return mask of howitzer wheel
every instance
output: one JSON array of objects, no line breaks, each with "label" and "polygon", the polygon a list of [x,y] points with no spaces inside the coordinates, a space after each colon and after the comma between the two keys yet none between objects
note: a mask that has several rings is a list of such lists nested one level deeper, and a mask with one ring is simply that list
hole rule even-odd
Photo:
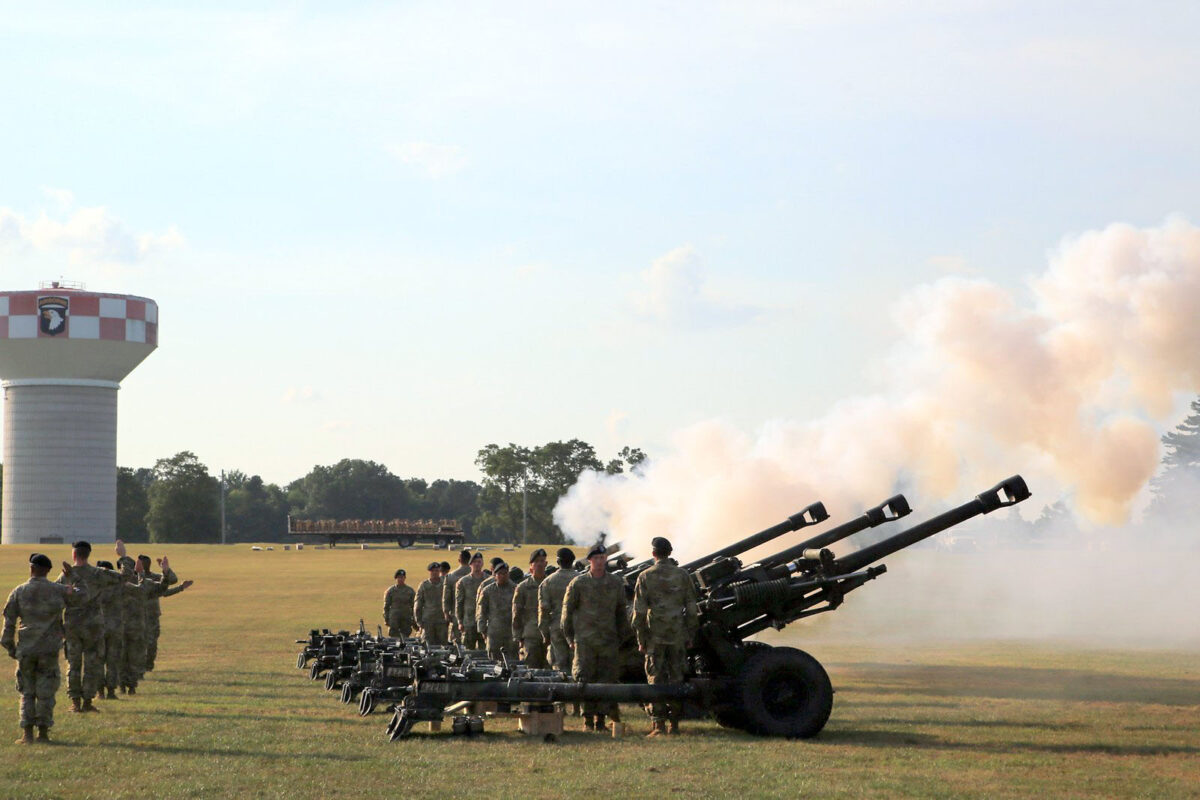
[{"label": "howitzer wheel", "polygon": [[324,684],[326,691],[332,691],[337,688],[338,684],[337,675],[337,669],[331,669],[327,674]]},{"label": "howitzer wheel", "polygon": [[827,721],[832,709],[833,690],[826,671],[816,659],[801,650],[788,647],[774,647],[751,654],[733,685],[733,707],[740,716],[740,727],[752,734],[793,738],[809,738],[819,733]]},{"label": "howitzer wheel", "polygon": [[413,726],[414,722],[403,709],[397,709],[388,727],[387,732],[389,740],[394,741],[402,738],[406,738],[410,733]]},{"label": "howitzer wheel", "polygon": [[305,669],[307,661],[307,658],[304,652],[300,652],[297,657],[297,661],[296,665],[298,669]]},{"label": "howitzer wheel", "polygon": [[[723,727],[741,730],[746,730],[748,725],[745,713],[740,705],[721,705],[711,710],[711,716]],[[747,660],[756,654],[773,650],[772,646],[762,642],[752,641],[745,641],[742,645],[743,651]]]},{"label": "howitzer wheel", "polygon": [[360,694],[359,701],[359,714],[364,717],[370,715],[374,710],[376,702],[375,694],[369,687]]},{"label": "howitzer wheel", "polygon": [[320,677],[321,671],[321,665],[319,660],[314,662],[310,669],[309,674],[310,680],[317,681]]},{"label": "howitzer wheel", "polygon": [[344,704],[350,704],[353,699],[353,689],[350,683],[346,683],[342,685],[342,689],[340,695],[340,701]]}]

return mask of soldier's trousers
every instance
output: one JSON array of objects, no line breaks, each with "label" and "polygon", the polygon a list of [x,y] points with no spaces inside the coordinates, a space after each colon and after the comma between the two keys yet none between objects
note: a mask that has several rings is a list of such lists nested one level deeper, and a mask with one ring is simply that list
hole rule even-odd
[{"label": "soldier's trousers", "polygon": [[66,651],[68,663],[68,696],[72,698],[93,699],[103,682],[104,662],[103,652],[104,642],[104,629],[101,619],[85,624],[66,625],[65,632]]},{"label": "soldier's trousers", "polygon": [[160,634],[160,615],[148,612],[146,620],[146,646],[145,671],[148,672],[153,670],[157,652],[158,642]]},{"label": "soldier's trousers", "polygon": [[53,712],[55,704],[55,696],[61,681],[58,652],[50,654],[20,656],[18,661],[17,678],[17,689],[21,693],[20,714],[20,723],[22,727],[37,725],[49,727],[53,725]]},{"label": "soldier's trousers", "polygon": [[528,667],[535,669],[548,669],[547,649],[543,639],[539,633],[538,635],[522,637],[522,647],[523,659]]},{"label": "soldier's trousers", "polygon": [[[616,642],[603,644],[586,642],[576,639],[572,669],[572,676],[576,682],[585,682],[616,683],[620,677],[619,646]],[[619,718],[617,702],[593,702],[583,703],[583,711],[584,715],[597,714],[606,714],[615,719]]]},{"label": "soldier's trousers", "polygon": [[500,660],[502,656],[506,656],[511,662],[517,660],[517,643],[506,631],[505,634],[494,635],[489,633],[487,637],[487,647],[488,657],[496,660]]},{"label": "soldier's trousers", "polygon": [[422,626],[422,636],[427,644],[435,645],[443,645],[448,643],[447,634],[447,624],[443,621],[439,623],[430,623]]},{"label": "soldier's trousers", "polygon": [[388,622],[388,630],[387,635],[391,637],[406,638],[410,636],[415,626],[411,618],[407,619],[394,619]]},{"label": "soldier's trousers", "polygon": [[121,629],[105,631],[104,640],[104,677],[102,685],[107,688],[115,690],[120,683],[119,677],[123,654],[123,643],[124,633]]},{"label": "soldier's trousers", "polygon": [[471,625],[465,625],[462,634],[462,644],[464,648],[471,650],[477,650],[484,649],[485,645],[484,639],[475,626]]},{"label": "soldier's trousers", "polygon": [[453,620],[448,620],[447,623],[449,641],[452,643],[456,643],[460,641],[462,637],[462,635],[458,628],[457,622]]},{"label": "soldier's trousers", "polygon": [[[645,660],[645,671],[650,684],[678,682],[683,681],[686,658],[686,650],[683,645],[671,644],[653,644],[647,648]],[[667,700],[651,704],[651,716],[656,721],[679,720],[682,716],[682,700]]]},{"label": "soldier's trousers", "polygon": [[127,626],[124,635],[122,647],[122,657],[120,671],[120,682],[123,687],[136,687],[143,674],[146,650],[146,642],[144,629],[138,628],[131,628]]},{"label": "soldier's trousers", "polygon": [[551,632],[549,660],[552,668],[564,671],[570,671],[572,666],[572,652],[568,642],[560,627],[554,627]]}]

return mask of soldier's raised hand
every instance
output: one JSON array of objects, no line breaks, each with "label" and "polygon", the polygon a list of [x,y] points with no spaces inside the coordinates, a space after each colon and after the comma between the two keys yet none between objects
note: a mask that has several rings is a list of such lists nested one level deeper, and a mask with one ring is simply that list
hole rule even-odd
[{"label": "soldier's raised hand", "polygon": [[64,575],[70,576],[72,572],[72,567],[68,562],[64,561],[62,563],[62,567]]},{"label": "soldier's raised hand", "polygon": [[114,551],[119,558],[126,556],[126,549],[123,540],[118,539],[115,543]]},{"label": "soldier's raised hand", "polygon": [[182,590],[186,589],[193,585],[194,581],[190,579],[183,581],[179,588]]},{"label": "soldier's raised hand", "polygon": [[165,556],[157,560],[160,566],[164,571],[169,570],[169,563],[168,558]]}]

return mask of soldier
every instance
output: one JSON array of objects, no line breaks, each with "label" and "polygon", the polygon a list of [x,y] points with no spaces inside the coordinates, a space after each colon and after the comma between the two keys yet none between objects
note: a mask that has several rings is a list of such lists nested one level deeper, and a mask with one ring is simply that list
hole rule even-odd
[{"label": "soldier", "polygon": [[[146,626],[147,650],[145,671],[149,672],[153,670],[156,658],[159,638],[161,631],[160,625],[161,611],[160,597],[172,595],[164,594],[160,595],[156,594],[151,596],[147,604]],[[165,586],[169,586],[177,582],[178,578],[173,572],[155,573],[150,570],[151,564],[149,556],[139,555],[138,560],[143,562],[143,574],[145,578],[160,582]],[[162,569],[162,558],[157,561]]]},{"label": "soldier", "polygon": [[428,566],[429,578],[422,582],[416,591],[414,605],[414,615],[421,630],[421,634],[428,645],[443,645],[447,643],[447,626],[441,604],[442,590],[442,576],[441,565],[437,562],[431,562]]},{"label": "soldier", "polygon": [[470,572],[469,563],[472,555],[470,549],[462,549],[458,555],[459,566],[445,577],[443,591],[442,604],[449,630],[449,637],[451,642],[460,642],[461,632],[456,615],[455,592],[457,581]]},{"label": "soldier", "polygon": [[[77,596],[75,587],[49,582],[46,577],[53,563],[43,554],[31,554],[30,559],[30,579],[11,591],[3,611],[4,622],[0,643],[12,659],[18,660],[17,687],[21,694],[20,719],[23,735],[17,742],[24,744],[33,743],[33,726],[38,728],[37,741],[49,741],[48,730],[52,727],[55,696],[61,682],[58,655],[64,639],[63,612],[69,604],[73,605]],[[86,584],[81,584],[80,594],[86,591]],[[18,619],[20,636],[17,642]],[[63,570],[69,574],[70,568]]]},{"label": "soldier", "polygon": [[512,636],[513,602],[515,587],[509,579],[509,567],[502,562],[494,567],[493,576],[496,580],[490,585],[479,589],[475,615],[479,633],[486,638],[488,657],[499,660],[504,656],[513,661],[517,660],[516,645]]},{"label": "soldier", "polygon": [[[103,651],[104,655],[104,678],[98,694],[98,698],[116,699],[116,689],[119,684],[119,673],[122,659],[123,633],[124,627],[122,598],[123,590],[120,583],[100,588],[98,601],[102,609],[104,629]],[[115,570],[114,565],[108,561],[97,561],[96,566],[103,569]]]},{"label": "soldier", "polygon": [[539,589],[546,577],[547,552],[539,547],[530,556],[530,575],[517,585],[512,605],[512,620],[513,638],[522,645],[522,658],[531,669],[547,669],[546,646],[539,628]]},{"label": "soldier", "polygon": [[[614,683],[620,678],[619,650],[622,640],[629,634],[630,624],[623,580],[606,572],[607,554],[603,545],[595,545],[588,553],[589,570],[575,579],[568,585],[563,604],[562,617],[562,631],[574,650],[572,677],[578,682]],[[584,703],[585,731],[606,731],[605,714],[619,722],[619,708],[615,702]]]},{"label": "soldier", "polygon": [[488,586],[495,582],[495,577],[494,573],[498,565],[504,563],[504,559],[500,557],[493,557],[490,561],[490,565],[491,569],[484,570],[485,578],[478,590],[480,592]]},{"label": "soldier", "polygon": [[[632,625],[637,637],[639,651],[645,655],[645,669],[649,684],[677,682],[683,680],[687,646],[698,630],[698,612],[693,581],[688,572],[674,564],[670,558],[673,545],[664,537],[655,537],[651,543],[655,564],[639,575],[635,585],[632,618]],[[682,703],[677,700],[652,703],[651,708],[653,726],[647,737],[679,733],[678,725],[682,714]]]},{"label": "soldier", "polygon": [[385,593],[383,616],[388,627],[387,636],[407,638],[416,626],[414,620],[414,609],[415,591],[406,584],[406,571],[402,569],[397,569],[394,574],[395,583]]},{"label": "soldier", "polygon": [[482,553],[476,552],[470,559],[470,572],[459,580],[455,588],[455,616],[459,623],[462,645],[468,649],[481,649],[485,646],[482,637],[479,633],[475,614],[479,588],[485,579],[482,567],[483,563]]},{"label": "soldier", "polygon": [[92,548],[87,541],[79,540],[72,545],[72,568],[59,576],[57,582],[85,589],[81,593],[82,600],[69,608],[65,615],[65,648],[68,665],[68,695],[71,699],[73,712],[98,712],[92,701],[103,681],[105,625],[100,601],[103,588],[120,586],[121,576],[117,572],[96,567],[88,563]]},{"label": "soldier", "polygon": [[[168,589],[159,582],[143,577],[142,561],[124,555],[119,558],[117,563],[125,577],[125,582],[121,584],[122,594],[123,637],[120,676],[121,693],[135,695],[137,686],[143,676],[147,650],[146,641],[146,609],[150,597],[156,594],[174,594],[184,590],[191,585],[191,581],[185,581],[181,586]],[[166,557],[160,561],[165,574],[171,571]]]},{"label": "soldier", "polygon": [[539,629],[544,642],[549,649],[549,664],[555,669],[566,671],[570,670],[572,656],[569,644],[562,632],[562,606],[568,584],[579,575],[573,568],[575,555],[569,548],[562,547],[555,553],[559,569],[543,581],[538,589],[539,621]]}]

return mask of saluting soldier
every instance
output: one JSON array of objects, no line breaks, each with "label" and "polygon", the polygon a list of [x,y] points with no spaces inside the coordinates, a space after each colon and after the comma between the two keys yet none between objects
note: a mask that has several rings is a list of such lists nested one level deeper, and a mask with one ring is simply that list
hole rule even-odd
[{"label": "saluting soldier", "polygon": [[549,663],[555,670],[570,671],[572,656],[570,646],[562,630],[562,609],[567,587],[579,574],[574,568],[575,554],[568,548],[564,547],[557,550],[556,557],[559,568],[554,574],[547,576],[538,588],[539,628],[543,640],[549,648]]},{"label": "saluting soldier", "polygon": [[394,574],[395,583],[385,593],[383,616],[388,627],[387,636],[407,638],[416,626],[414,622],[414,612],[415,590],[406,584],[406,569],[397,569]]},{"label": "saluting soldier", "polygon": [[444,577],[443,584],[442,606],[449,629],[449,641],[454,642],[460,641],[461,633],[456,617],[455,598],[456,583],[471,570],[469,564],[471,557],[471,549],[462,549],[458,555],[459,566]]},{"label": "saluting soldier", "polygon": [[447,643],[447,625],[441,603],[442,593],[442,574],[441,565],[437,562],[432,562],[427,566],[429,577],[421,583],[416,592],[414,604],[414,615],[421,630],[421,634],[428,645],[443,645]]},{"label": "saluting soldier", "polygon": [[11,591],[3,611],[4,620],[0,643],[10,657],[18,661],[16,688],[21,693],[20,720],[23,737],[16,741],[25,745],[34,741],[33,728],[38,727],[38,741],[49,741],[48,731],[53,725],[54,698],[61,681],[58,656],[64,640],[63,611],[87,590],[83,583],[77,595],[75,587],[51,582],[46,578],[53,564],[45,554],[35,553],[30,556],[30,579]]},{"label": "saluting soldier", "polygon": [[530,572],[528,577],[517,585],[512,603],[512,623],[513,637],[521,646],[523,659],[529,668],[540,669],[547,668],[546,646],[539,629],[539,610],[538,591],[546,577],[547,553],[543,548],[537,548],[530,556]]},{"label": "saluting soldier", "polygon": [[[162,613],[161,609],[160,598],[167,595],[154,594],[148,600],[146,610],[146,627],[147,649],[145,672],[149,672],[153,670],[156,658],[161,630],[160,621]],[[151,564],[149,556],[139,554],[138,559],[143,562],[143,576],[148,579],[160,582],[164,587],[174,585],[179,580],[175,574],[166,570],[162,574],[151,572]],[[162,561],[161,557],[159,563],[161,569]]]},{"label": "saluting soldier", "polygon": [[[138,684],[144,674],[145,660],[147,651],[146,628],[146,608],[151,597],[177,594],[192,585],[192,581],[186,581],[178,587],[167,588],[160,582],[143,577],[143,560],[124,555],[118,559],[117,564],[123,575],[122,592],[123,639],[120,684],[122,693],[134,696]],[[170,572],[169,560],[165,557],[160,561],[165,574]]]},{"label": "saluting soldier", "polygon": [[105,587],[118,587],[121,581],[120,573],[90,565],[88,561],[92,548],[89,542],[81,540],[72,544],[72,568],[59,576],[57,582],[84,589],[80,593],[81,600],[67,609],[65,616],[65,648],[68,665],[68,695],[71,699],[73,712],[88,712],[99,711],[92,702],[103,681],[105,626],[101,602],[101,590]]},{"label": "saluting soldier", "polygon": [[[694,584],[690,575],[671,561],[672,544],[664,537],[655,537],[651,543],[655,564],[640,574],[635,584],[632,618],[632,624],[637,638],[639,651],[645,655],[645,669],[649,684],[677,682],[683,680],[686,661],[686,648],[698,629],[698,613]],[[653,726],[647,737],[657,737],[668,733],[677,734],[682,711],[682,702],[678,700],[652,702],[651,711]]]},{"label": "saluting soldier", "polygon": [[[98,698],[116,699],[116,690],[120,683],[119,678],[123,652],[124,624],[122,596],[124,591],[119,583],[115,585],[101,587],[98,601],[103,610],[104,638],[103,654],[104,662],[104,674],[102,683],[99,687]],[[96,566],[103,569],[115,570],[111,561],[97,561]]]},{"label": "saluting soldier", "polygon": [[[620,643],[630,632],[630,623],[623,580],[607,572],[607,551],[599,543],[588,552],[589,570],[569,583],[564,600],[562,614],[563,633],[573,649],[572,677],[578,682],[614,683],[620,678]],[[619,708],[615,702],[584,702],[585,730],[605,731],[605,714],[619,722]]]},{"label": "saluting soldier", "polygon": [[476,620],[479,632],[486,640],[488,657],[499,660],[503,657],[516,661],[517,657],[516,644],[512,636],[513,602],[515,587],[509,579],[509,567],[502,562],[494,568],[493,575],[495,582],[479,590],[476,611]]},{"label": "saluting soldier", "polygon": [[455,588],[455,616],[458,622],[462,638],[461,643],[465,648],[474,650],[481,649],[485,646],[483,639],[479,632],[476,617],[476,607],[480,585],[484,582],[483,561],[483,554],[477,551],[470,559],[470,572],[459,580]]}]

